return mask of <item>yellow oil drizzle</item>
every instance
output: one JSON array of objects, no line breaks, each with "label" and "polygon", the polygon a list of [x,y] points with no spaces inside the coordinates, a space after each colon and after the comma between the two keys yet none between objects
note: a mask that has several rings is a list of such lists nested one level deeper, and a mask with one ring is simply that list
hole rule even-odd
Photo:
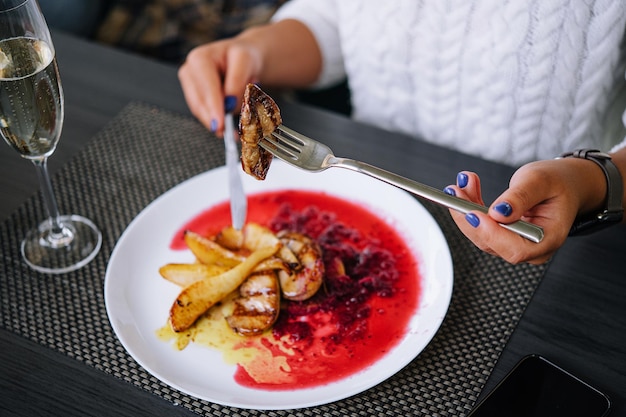
[{"label": "yellow oil drizzle", "polygon": [[[188,330],[181,332],[174,332],[168,323],[156,331],[157,337],[161,340],[172,344],[173,348],[177,350],[184,350],[191,342],[220,351],[223,359],[228,364],[242,366],[253,380],[259,383],[279,384],[291,381],[290,373],[291,369],[287,361],[288,357],[295,355],[289,344],[288,338],[275,339],[270,330],[259,336],[240,336],[230,328],[225,319],[232,311],[233,306],[232,301],[237,294],[233,293],[221,303],[213,307],[206,313]],[[275,354],[278,350],[282,354]]]}]

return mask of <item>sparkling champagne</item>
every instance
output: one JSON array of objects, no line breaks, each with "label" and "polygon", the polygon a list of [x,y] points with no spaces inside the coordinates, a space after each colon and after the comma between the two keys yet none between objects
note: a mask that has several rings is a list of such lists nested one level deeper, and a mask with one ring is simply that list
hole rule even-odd
[{"label": "sparkling champagne", "polygon": [[47,25],[36,0],[0,0],[0,137],[23,157],[31,161],[37,172],[47,217],[45,221],[28,231],[21,243],[22,258],[30,267],[39,272],[57,274],[72,271],[85,265],[95,257],[102,245],[102,235],[98,228],[87,218],[74,214],[61,215],[58,206],[47,168],[47,158],[53,154],[60,137],[64,115],[63,96],[54,49]]},{"label": "sparkling champagne", "polygon": [[17,37],[0,41],[0,133],[6,142],[24,157],[30,159],[36,159],[48,156],[53,152],[59,140],[63,117],[63,99],[56,60],[50,46],[43,41],[26,37]]}]

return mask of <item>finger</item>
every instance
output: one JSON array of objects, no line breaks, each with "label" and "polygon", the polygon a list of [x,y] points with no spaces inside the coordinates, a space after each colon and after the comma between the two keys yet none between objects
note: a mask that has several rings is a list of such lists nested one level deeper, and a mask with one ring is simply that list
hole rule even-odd
[{"label": "finger", "polygon": [[476,247],[485,252],[500,257],[513,264],[524,262],[535,264],[541,264],[550,260],[557,248],[559,248],[566,237],[546,229],[546,236],[540,244],[531,242],[504,228],[488,215],[481,212],[472,212],[465,214],[451,210],[451,216],[461,231]]},{"label": "finger", "polygon": [[[481,185],[479,176],[473,172],[467,171],[462,171],[457,174],[456,181],[456,185],[451,185],[444,188],[444,192],[479,204],[484,205],[481,193]],[[472,215],[468,216],[466,214],[450,209],[451,216],[459,228],[466,236],[475,235],[474,229],[480,222],[479,218]],[[487,242],[480,239],[476,239],[472,242],[481,250],[491,254],[496,255]]]},{"label": "finger", "polygon": [[237,98],[237,103],[234,111],[239,112],[241,105],[241,101],[247,84],[256,82],[260,71],[260,59],[256,52],[250,47],[236,45],[229,49],[226,58],[226,69],[224,81],[224,95]]},{"label": "finger", "polygon": [[[444,192],[448,194],[474,202],[478,204],[484,205],[481,193],[481,186],[480,179],[477,174],[469,171],[460,171],[456,177],[456,184],[445,187]],[[464,234],[467,234],[470,230],[465,217],[465,214],[452,209],[450,209],[450,214],[455,222]],[[478,247],[483,250],[489,252],[489,248],[480,242],[476,242]]]},{"label": "finger", "polygon": [[218,133],[223,129],[224,105],[224,97],[222,91],[222,74],[224,70],[223,59],[220,59],[221,47],[213,45],[206,45],[192,50],[179,70],[178,75],[185,99],[193,115],[209,130]]},{"label": "finger", "polygon": [[480,178],[475,173],[467,171],[462,171],[457,174],[456,185],[450,185],[444,188],[443,191],[448,194],[467,200],[471,201],[480,205],[485,205],[482,199]]},{"label": "finger", "polygon": [[463,233],[480,249],[488,253],[496,255],[512,264],[518,264],[523,262],[527,262],[533,264],[539,264],[544,263],[550,259],[560,244],[553,239],[545,239],[540,243],[531,242],[515,233],[504,228],[487,214],[480,212],[471,212],[464,216],[455,216],[455,221]]},{"label": "finger", "polygon": [[469,200],[481,205],[484,205],[481,188],[481,182],[479,177],[476,173],[468,171],[462,171],[457,174],[457,187],[459,187],[459,192],[458,196]]},{"label": "finger", "polygon": [[567,204],[568,193],[563,192],[561,187],[556,188],[554,184],[539,170],[534,169],[529,165],[521,168],[513,175],[508,189],[503,192],[490,206],[489,215],[497,221],[507,223],[521,219],[543,223],[557,214],[552,210],[548,210],[551,201],[557,198],[566,201],[560,204]]}]

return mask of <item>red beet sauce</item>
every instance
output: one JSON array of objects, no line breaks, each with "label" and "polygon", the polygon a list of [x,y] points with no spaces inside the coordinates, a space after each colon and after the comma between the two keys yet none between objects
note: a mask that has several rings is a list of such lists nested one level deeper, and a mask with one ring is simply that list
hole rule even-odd
[{"label": "red beet sauce", "polygon": [[[340,380],[370,366],[392,349],[406,335],[409,321],[418,307],[420,294],[420,279],[416,260],[399,233],[375,214],[351,202],[320,192],[293,190],[284,190],[248,195],[248,222],[258,223],[276,231],[287,229],[304,233],[317,240],[323,250],[326,273],[324,285],[313,298],[302,302],[284,301],[279,318],[273,329],[273,336],[277,339],[287,337],[294,352],[287,360],[290,367],[288,383],[283,376],[280,384],[258,383],[248,375],[243,367],[238,366],[235,376],[236,381],[244,386],[269,390],[288,390],[314,387]],[[182,227],[173,240],[170,247],[176,250],[187,249],[182,235],[186,229],[209,236],[214,235],[230,224],[230,213],[228,201],[204,211]],[[271,347],[276,355],[285,355],[276,348]]]}]

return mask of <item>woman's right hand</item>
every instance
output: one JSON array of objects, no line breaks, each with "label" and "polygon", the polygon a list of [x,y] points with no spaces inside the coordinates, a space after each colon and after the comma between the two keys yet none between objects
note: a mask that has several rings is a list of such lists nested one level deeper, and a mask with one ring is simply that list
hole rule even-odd
[{"label": "woman's right hand", "polygon": [[246,84],[250,82],[258,82],[262,64],[260,54],[257,48],[243,40],[235,38],[227,40],[218,41],[199,46],[192,50],[179,70],[178,75],[185,99],[192,113],[206,128],[222,137],[224,127],[225,97],[232,96],[238,98],[242,97]]},{"label": "woman's right hand", "polygon": [[237,100],[236,110],[240,108],[243,94],[248,83],[260,83],[275,87],[305,87],[315,82],[321,70],[322,64],[321,52],[311,31],[301,22],[291,19],[286,19],[278,22],[252,28],[245,31],[233,38],[214,42],[199,46],[192,50],[179,70],[178,75],[186,101],[193,115],[210,130],[221,136],[224,128],[224,104],[226,96],[234,96]]}]

